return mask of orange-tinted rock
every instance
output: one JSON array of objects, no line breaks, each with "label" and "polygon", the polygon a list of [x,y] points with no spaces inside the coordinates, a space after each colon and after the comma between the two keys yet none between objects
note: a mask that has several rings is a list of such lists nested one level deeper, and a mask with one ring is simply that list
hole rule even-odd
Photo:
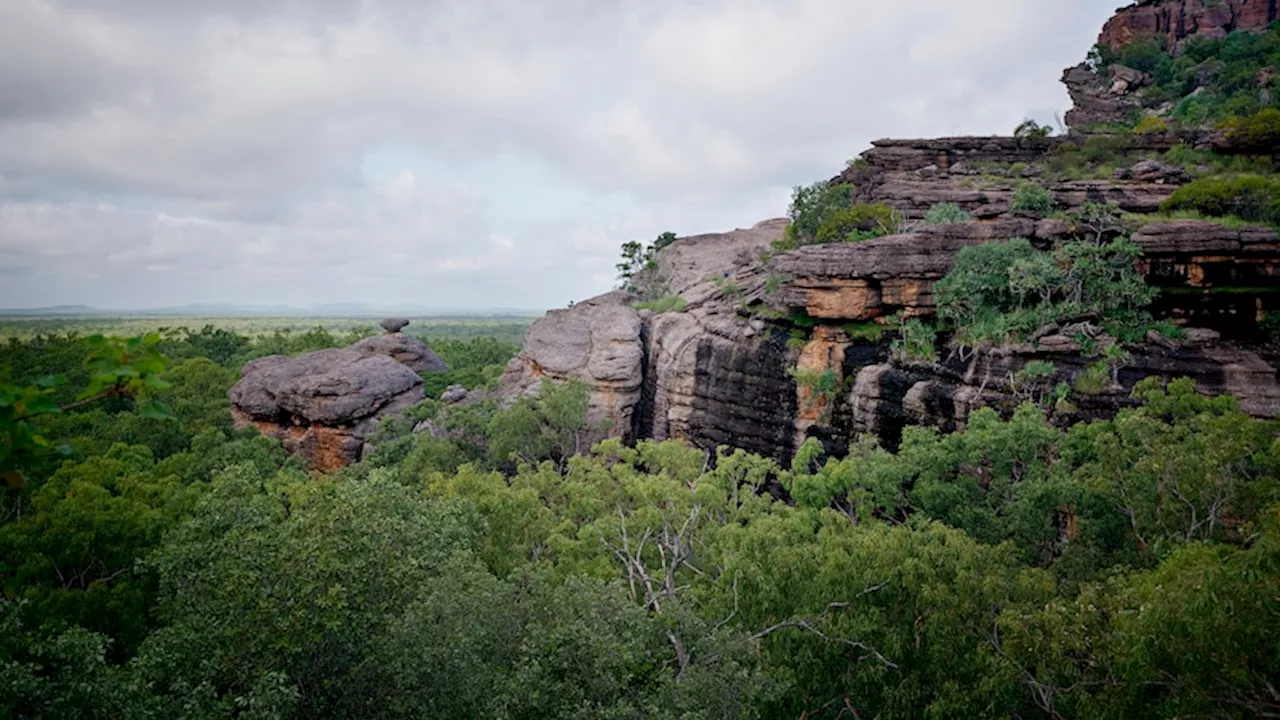
[{"label": "orange-tinted rock", "polygon": [[1176,50],[1184,41],[1193,37],[1222,38],[1234,30],[1264,30],[1277,19],[1277,3],[1273,0],[1145,0],[1120,10],[1106,23],[1097,42],[1117,51],[1131,42],[1154,38],[1161,40],[1165,47]]}]

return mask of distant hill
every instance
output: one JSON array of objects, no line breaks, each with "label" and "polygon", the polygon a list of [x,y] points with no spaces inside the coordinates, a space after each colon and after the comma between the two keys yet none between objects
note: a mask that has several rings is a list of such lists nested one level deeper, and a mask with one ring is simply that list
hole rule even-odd
[{"label": "distant hill", "polygon": [[376,307],[361,303],[332,303],[306,307],[241,305],[229,304],[193,304],[137,309],[107,309],[81,305],[63,305],[33,308],[0,308],[0,317],[59,318],[100,317],[117,317],[121,318],[144,317],[345,317],[377,318],[400,315],[416,317],[534,317],[542,315],[544,311],[506,307],[488,308],[450,308]]}]

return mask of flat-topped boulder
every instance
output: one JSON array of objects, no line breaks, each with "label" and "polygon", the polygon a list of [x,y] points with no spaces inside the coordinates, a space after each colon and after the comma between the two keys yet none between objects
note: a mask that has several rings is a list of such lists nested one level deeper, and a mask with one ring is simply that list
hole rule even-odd
[{"label": "flat-topped boulder", "polygon": [[310,468],[325,471],[337,469],[361,459],[367,439],[382,418],[392,415],[425,398],[421,373],[447,371],[447,366],[420,340],[396,332],[365,339],[347,348],[326,349],[293,357],[271,356],[251,361],[243,367],[240,380],[228,392],[233,417],[238,427],[256,426],[263,434],[281,440],[287,452],[304,457]]}]

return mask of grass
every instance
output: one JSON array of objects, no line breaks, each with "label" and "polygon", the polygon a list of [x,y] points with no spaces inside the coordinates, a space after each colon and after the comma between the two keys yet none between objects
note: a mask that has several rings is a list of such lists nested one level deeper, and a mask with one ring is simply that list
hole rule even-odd
[{"label": "grass", "polygon": [[1122,221],[1126,224],[1144,225],[1153,223],[1180,220],[1197,220],[1215,224],[1232,229],[1238,229],[1248,227],[1267,227],[1266,223],[1254,221],[1247,221],[1234,216],[1219,217],[1207,216],[1193,210],[1177,210],[1146,214],[1125,213],[1122,217]]},{"label": "grass", "polygon": [[663,314],[669,312],[683,312],[686,307],[686,302],[680,295],[669,295],[664,297],[650,301],[639,303],[634,308],[638,310],[650,310],[657,314]]}]

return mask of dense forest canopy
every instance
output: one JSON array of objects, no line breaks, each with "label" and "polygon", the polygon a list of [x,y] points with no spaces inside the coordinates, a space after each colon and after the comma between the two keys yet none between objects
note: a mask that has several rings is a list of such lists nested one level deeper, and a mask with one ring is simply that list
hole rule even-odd
[{"label": "dense forest canopy", "polygon": [[[1203,398],[1186,383],[1143,385],[1137,406],[1112,420],[1056,429],[1030,401],[1006,420],[987,409],[956,434],[909,428],[896,454],[864,441],[842,459],[826,458],[815,441],[804,446],[790,467],[728,448],[713,456],[676,442],[585,446],[586,389],[569,383],[506,408],[483,402],[445,415],[433,397],[383,425],[369,459],[329,476],[310,474],[271,440],[232,427],[225,394],[243,362],[266,352],[299,352],[341,342],[323,331],[283,348],[274,339],[205,328],[126,341],[50,335],[5,345],[8,374],[0,393],[8,449],[19,427],[38,440],[27,454],[4,456],[8,486],[0,535],[4,596],[0,617],[0,707],[18,717],[1126,717],[1246,717],[1274,711],[1280,587],[1280,427],[1239,413],[1230,398]],[[476,387],[490,383],[515,346],[480,339],[434,343],[453,368],[449,381]],[[413,433],[416,423],[434,418],[446,432]],[[105,366],[103,347],[124,349]]]}]

